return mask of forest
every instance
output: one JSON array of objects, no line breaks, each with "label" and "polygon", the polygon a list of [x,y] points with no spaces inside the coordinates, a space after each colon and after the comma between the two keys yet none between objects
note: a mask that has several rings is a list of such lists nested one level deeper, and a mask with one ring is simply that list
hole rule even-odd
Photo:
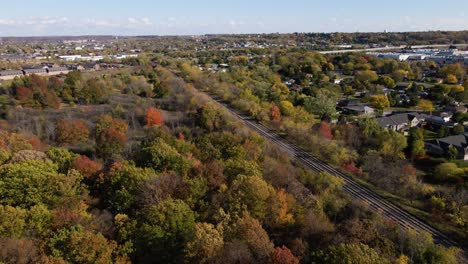
[{"label": "forest", "polygon": [[[419,132],[415,130],[409,141],[399,133],[382,129],[371,119],[361,119],[358,126],[344,122],[333,124],[329,121],[337,116],[335,105],[339,93],[354,90],[382,90],[381,84],[408,78],[414,81],[426,68],[445,81],[431,95],[436,99],[440,89],[448,89],[439,103],[465,98],[465,83],[453,83],[453,77],[462,79],[466,70],[460,66],[440,67],[429,64],[411,65],[357,55],[326,57],[315,53],[292,50],[269,57],[260,55],[253,65],[242,55],[231,58],[229,71],[210,73],[200,71],[192,58],[173,59],[160,54],[133,60],[130,67],[103,74],[74,71],[57,77],[26,76],[2,83],[0,101],[0,262],[8,263],[357,263],[458,263],[460,249],[437,246],[429,234],[408,230],[369,209],[367,204],[353,199],[342,190],[343,180],[335,176],[306,170],[271,143],[252,131],[216,104],[203,91],[209,91],[300,145],[307,146],[310,152],[373,184],[407,199],[408,204],[424,212],[431,221],[449,225],[451,233],[466,239],[467,218],[465,169],[461,168],[451,176],[443,172],[431,182],[411,160],[420,158],[417,148]],[[331,85],[332,72],[339,69],[355,77],[338,86]],[[223,59],[226,54],[199,52],[196,59],[207,63]],[[282,81],[291,77],[308,87],[301,92],[293,92]],[[366,98],[378,105],[379,97]]]}]

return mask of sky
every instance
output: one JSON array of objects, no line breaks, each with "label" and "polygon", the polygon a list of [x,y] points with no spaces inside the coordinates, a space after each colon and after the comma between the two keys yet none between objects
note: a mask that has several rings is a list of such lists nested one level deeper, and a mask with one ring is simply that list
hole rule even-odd
[{"label": "sky", "polygon": [[1,0],[0,9],[0,36],[38,36],[81,35],[189,35],[235,33],[258,33],[325,32],[376,32],[391,31],[468,30],[468,0],[394,0],[390,1],[366,0],[328,0],[324,1],[310,0],[176,0],[81,0],[77,1],[57,0]]}]

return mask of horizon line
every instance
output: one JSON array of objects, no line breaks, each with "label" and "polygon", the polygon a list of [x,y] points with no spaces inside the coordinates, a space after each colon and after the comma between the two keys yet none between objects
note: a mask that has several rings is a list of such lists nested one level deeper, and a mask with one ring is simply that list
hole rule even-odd
[{"label": "horizon line", "polygon": [[272,32],[230,33],[213,33],[191,34],[120,34],[79,34],[63,35],[59,34],[31,35],[6,35],[4,36],[0,35],[0,38],[28,38],[61,37],[185,37],[196,36],[219,35],[270,35],[277,34],[281,35],[296,34],[340,34],[338,33],[347,34],[369,34],[384,33],[388,34],[395,33],[393,34],[412,33],[420,33],[443,32],[464,32],[468,31],[468,28],[463,30],[423,30],[401,31],[345,31],[336,31],[320,32],[316,31],[304,32]]}]

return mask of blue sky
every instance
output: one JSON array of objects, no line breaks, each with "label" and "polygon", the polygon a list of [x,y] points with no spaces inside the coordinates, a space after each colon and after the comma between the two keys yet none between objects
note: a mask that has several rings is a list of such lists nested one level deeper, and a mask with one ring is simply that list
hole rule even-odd
[{"label": "blue sky", "polygon": [[54,0],[24,0],[2,1],[0,12],[0,36],[76,35],[100,34],[117,35],[186,35],[216,33],[323,32],[378,32],[386,30],[393,31],[460,30],[468,30],[468,0],[447,0],[443,1],[425,0],[394,0],[385,2],[373,0],[330,0],[326,1],[308,0],[216,0],[154,0],[84,0],[76,1]]}]

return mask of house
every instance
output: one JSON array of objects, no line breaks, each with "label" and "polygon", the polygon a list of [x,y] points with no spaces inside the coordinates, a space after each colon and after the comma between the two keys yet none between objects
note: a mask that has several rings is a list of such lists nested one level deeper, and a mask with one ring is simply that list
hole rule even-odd
[{"label": "house", "polygon": [[415,112],[411,113],[402,113],[394,114],[389,116],[385,116],[376,118],[377,122],[381,127],[395,131],[401,131],[405,132],[409,130],[409,128],[417,126],[424,118],[418,113]]},{"label": "house", "polygon": [[464,133],[459,135],[451,136],[439,139],[432,140],[426,143],[426,148],[428,151],[428,153],[439,156],[446,154],[450,147],[455,147],[459,154],[459,158],[465,160],[463,161],[468,161],[468,133]]},{"label": "house", "polygon": [[356,106],[364,104],[360,101],[362,100],[356,99],[344,99],[346,100],[342,100],[338,102],[338,106],[341,107]]},{"label": "house", "polygon": [[362,105],[354,105],[352,106],[347,106],[343,108],[345,112],[352,115],[361,117],[373,115],[375,112],[374,108],[368,106]]},{"label": "house", "polygon": [[450,129],[453,128],[459,124],[450,120],[451,116],[449,117],[445,116],[427,115],[424,117],[426,124],[432,127],[440,128],[442,127],[446,127]]},{"label": "house", "polygon": [[463,105],[457,105],[453,106],[447,106],[444,110],[444,112],[459,113],[466,113],[468,111],[467,107],[466,107]]}]

